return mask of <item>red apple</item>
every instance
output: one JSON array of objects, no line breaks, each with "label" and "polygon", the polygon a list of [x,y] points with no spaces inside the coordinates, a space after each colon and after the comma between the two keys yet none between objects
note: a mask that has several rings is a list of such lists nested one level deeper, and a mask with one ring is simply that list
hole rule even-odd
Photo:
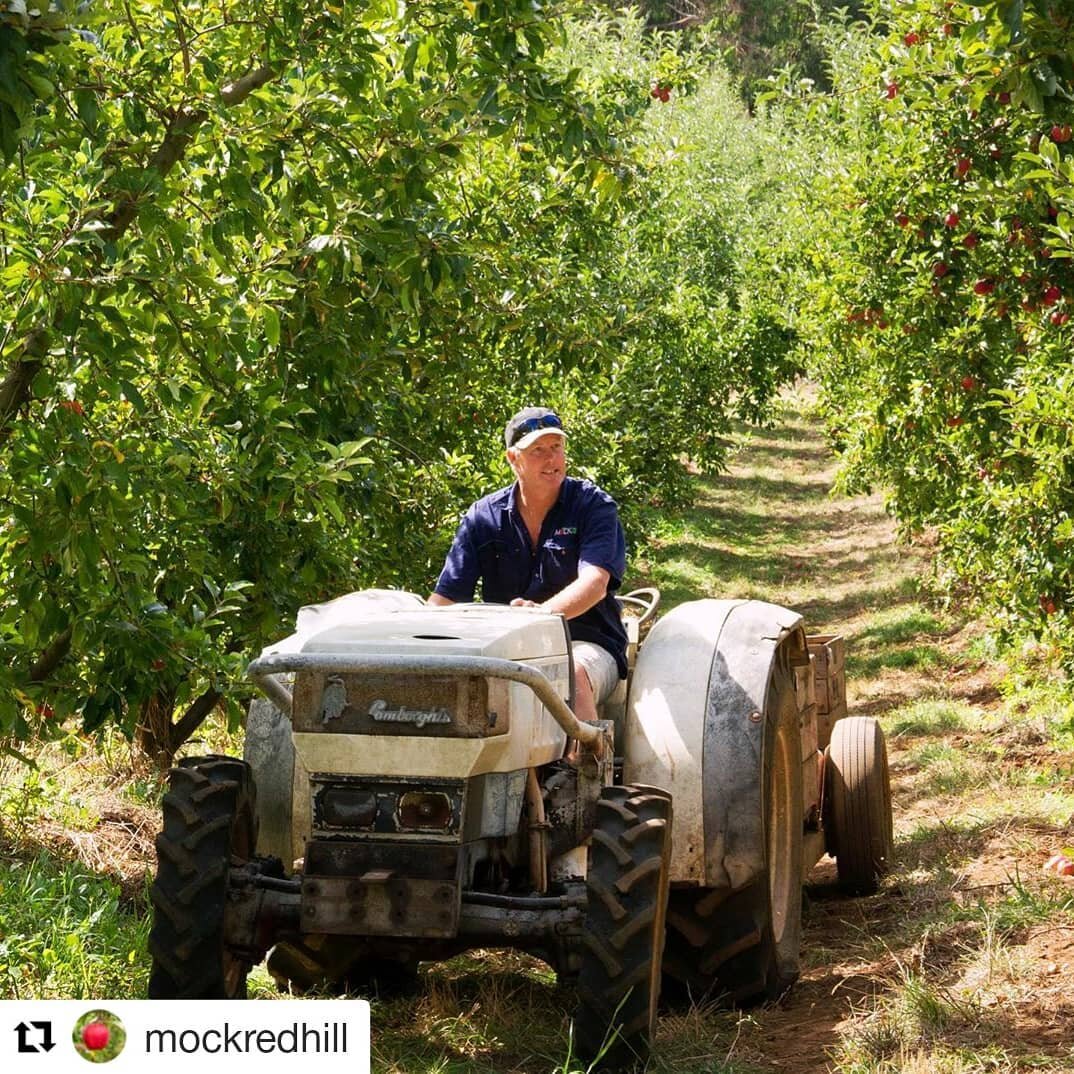
[{"label": "red apple", "polygon": [[918,33],[914,32],[909,32],[904,37],[904,44],[909,47],[916,45],[920,42],[920,37]]},{"label": "red apple", "polygon": [[654,83],[650,91],[650,96],[655,99],[660,96],[660,86]]},{"label": "red apple", "polygon": [[954,170],[957,178],[964,178],[970,171],[972,167],[972,162],[968,158],[960,157],[956,162]]},{"label": "red apple", "polygon": [[1042,304],[1046,306],[1051,306],[1057,303],[1062,298],[1062,293],[1059,287],[1051,284],[1044,292],[1042,300]]},{"label": "red apple", "polygon": [[964,247],[970,250],[975,249],[979,243],[979,238],[976,233],[970,232],[965,235],[962,241]]},{"label": "red apple", "polygon": [[1052,141],[1056,143],[1065,143],[1070,141],[1072,136],[1072,127],[1068,124],[1061,125],[1057,124],[1051,128],[1050,135]]},{"label": "red apple", "polygon": [[1063,311],[1056,310],[1051,315],[1050,319],[1052,324],[1057,326],[1061,326],[1067,323],[1070,319],[1070,314]]},{"label": "red apple", "polygon": [[1047,213],[1049,218],[1053,219],[1057,218],[1059,211],[1057,207],[1053,205],[1049,205],[1047,208]]},{"label": "red apple", "polygon": [[659,94],[660,99],[663,103],[667,103],[670,98],[670,87],[661,87]]},{"label": "red apple", "polygon": [[152,670],[158,672],[164,670],[166,664],[164,660],[160,658],[152,660],[151,666]]},{"label": "red apple", "polygon": [[1062,876],[1074,876],[1074,860],[1065,859],[1056,867],[1056,872]]},{"label": "red apple", "polygon": [[995,288],[995,282],[989,278],[982,278],[977,281],[974,286],[974,292],[979,295],[987,295],[993,292]]},{"label": "red apple", "polygon": [[910,217],[904,212],[900,212],[895,217],[895,221],[899,227],[905,228],[910,224]]},{"label": "red apple", "polygon": [[1011,99],[1011,95],[1009,91],[1003,91],[998,94],[998,100],[1000,104],[1006,105],[1010,103]]},{"label": "red apple", "polygon": [[961,387],[968,392],[974,390],[977,386],[977,381],[975,377],[971,375],[966,375],[960,380]]},{"label": "red apple", "polygon": [[963,424],[964,420],[962,417],[953,415],[945,418],[945,423],[948,427],[955,428]]},{"label": "red apple", "polygon": [[92,1051],[98,1051],[104,1049],[108,1044],[110,1037],[109,1027],[104,1022],[96,1021],[86,1025],[82,1032],[82,1039],[86,1048]]},{"label": "red apple", "polygon": [[886,97],[890,100],[894,99],[898,93],[898,84],[895,82],[889,82],[886,86]]},{"label": "red apple", "polygon": [[52,719],[55,715],[53,707],[46,702],[37,705],[36,711],[39,716],[46,720]]},{"label": "red apple", "polygon": [[949,265],[943,261],[939,261],[933,264],[932,270],[934,277],[941,278],[947,275],[949,271]]},{"label": "red apple", "polygon": [[945,36],[951,36],[954,31],[953,26],[949,23],[945,23],[942,27],[942,31]]},{"label": "red apple", "polygon": [[960,222],[960,218],[957,212],[952,211],[945,216],[944,221],[945,226],[951,229],[957,228]]},{"label": "red apple", "polygon": [[84,409],[81,403],[77,400],[62,400],[59,405],[63,408],[68,410],[77,415],[82,416],[84,413]]}]

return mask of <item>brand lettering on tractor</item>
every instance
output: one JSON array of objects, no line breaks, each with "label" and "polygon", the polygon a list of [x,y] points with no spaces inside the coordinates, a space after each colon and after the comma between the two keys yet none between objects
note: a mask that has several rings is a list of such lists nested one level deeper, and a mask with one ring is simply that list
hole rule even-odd
[{"label": "brand lettering on tractor", "polygon": [[383,722],[414,723],[417,727],[422,727],[428,724],[448,724],[452,722],[452,715],[446,708],[432,709],[410,709],[401,706],[397,708],[390,708],[387,701],[378,698],[371,703],[368,713],[374,721]]}]

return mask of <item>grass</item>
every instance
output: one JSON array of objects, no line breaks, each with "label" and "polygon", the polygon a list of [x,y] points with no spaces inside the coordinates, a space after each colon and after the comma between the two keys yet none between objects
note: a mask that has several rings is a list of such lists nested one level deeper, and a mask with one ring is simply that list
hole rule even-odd
[{"label": "grass", "polygon": [[[927,587],[929,549],[898,544],[880,496],[831,496],[835,469],[802,396],[790,399],[782,422],[774,429],[743,430],[728,473],[698,480],[697,507],[664,520],[653,546],[634,558],[629,584],[658,584],[666,607],[695,597],[753,597],[796,608],[813,632],[841,633],[847,638],[849,710],[878,717],[887,733],[896,806],[896,868],[873,898],[847,899],[835,888],[833,863],[821,862],[805,894],[802,979],[786,1003],[744,1013],[702,1007],[662,1014],[650,1069],[658,1074],[757,1074],[779,1070],[844,1074],[974,1074],[985,1071],[1074,1070],[1066,1027],[1074,1014],[1074,883],[1043,876],[1039,865],[1055,847],[1074,843],[1074,708],[1041,652],[1030,646],[1012,656],[999,651],[981,626],[931,600]],[[38,751],[36,771],[0,761],[0,996],[143,996],[148,973],[146,875],[151,868],[162,784],[117,734],[108,734],[97,745],[75,735]],[[384,1074],[578,1074],[570,1038],[574,993],[535,958],[499,951],[473,953],[423,967],[419,994],[402,999],[373,998],[373,1069]],[[186,753],[240,753],[241,739],[211,724]],[[279,994],[261,966],[250,975],[250,996],[269,999]]]},{"label": "grass", "polygon": [[39,854],[31,858],[0,858],[0,998],[92,998],[144,994],[145,949],[149,923],[141,908],[123,899],[120,884],[76,863],[59,861],[53,855]]}]

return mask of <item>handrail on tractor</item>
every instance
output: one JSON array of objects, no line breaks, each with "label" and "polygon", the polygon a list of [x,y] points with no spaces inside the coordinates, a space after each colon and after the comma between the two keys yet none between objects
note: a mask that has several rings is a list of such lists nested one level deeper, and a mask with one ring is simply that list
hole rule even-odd
[{"label": "handrail on tractor", "polygon": [[310,653],[280,653],[255,659],[247,668],[247,675],[277,707],[291,718],[293,706],[293,695],[274,675],[307,671],[339,674],[404,674],[421,677],[432,677],[448,674],[459,674],[503,679],[521,683],[531,688],[568,736],[598,751],[604,734],[598,725],[580,721],[554,689],[550,680],[537,667],[503,658],[440,654],[422,655],[419,662],[407,656]]}]

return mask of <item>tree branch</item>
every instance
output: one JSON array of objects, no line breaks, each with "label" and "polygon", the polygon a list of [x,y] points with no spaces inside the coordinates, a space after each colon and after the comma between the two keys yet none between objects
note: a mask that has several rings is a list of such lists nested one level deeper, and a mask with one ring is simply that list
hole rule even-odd
[{"label": "tree branch", "polygon": [[62,661],[69,652],[72,639],[72,630],[69,626],[51,642],[32,666],[29,673],[29,682],[34,683],[43,682]]},{"label": "tree branch", "polygon": [[262,86],[278,77],[275,69],[268,65],[263,65],[221,88],[221,98],[226,105],[231,106],[241,103],[254,92]]},{"label": "tree branch", "polygon": [[47,348],[48,334],[43,328],[35,328],[25,339],[21,353],[11,363],[7,375],[0,384],[0,440],[4,439],[3,432],[8,426],[11,416],[29,399],[32,382],[40,368]]},{"label": "tree branch", "polygon": [[173,754],[192,735],[221,699],[222,694],[214,689],[209,689],[193,702],[178,721],[171,725],[170,732],[170,749]]},{"label": "tree branch", "polygon": [[[10,434],[12,417],[31,399],[33,380],[40,368],[46,351],[49,332],[45,326],[38,326],[28,334],[20,351],[11,363],[0,387],[0,443]],[[183,108],[171,118],[164,137],[148,162],[147,168],[165,177],[184,156],[199,127],[209,117],[205,109]],[[259,88],[277,77],[277,71],[267,64],[256,68],[221,88],[220,95],[224,104],[230,107],[240,104]],[[115,242],[132,226],[138,214],[139,200],[137,195],[126,193],[118,197],[115,206],[105,219],[106,225],[100,234],[105,241]]]},{"label": "tree branch", "polygon": [[[165,177],[185,153],[199,126],[207,117],[207,112],[200,109],[183,109],[172,118],[165,136],[150,159],[147,170],[156,171],[161,177]],[[100,232],[103,240],[114,242],[126,232],[137,216],[138,208],[138,197],[127,194],[121,199],[107,218],[108,226]]]}]

